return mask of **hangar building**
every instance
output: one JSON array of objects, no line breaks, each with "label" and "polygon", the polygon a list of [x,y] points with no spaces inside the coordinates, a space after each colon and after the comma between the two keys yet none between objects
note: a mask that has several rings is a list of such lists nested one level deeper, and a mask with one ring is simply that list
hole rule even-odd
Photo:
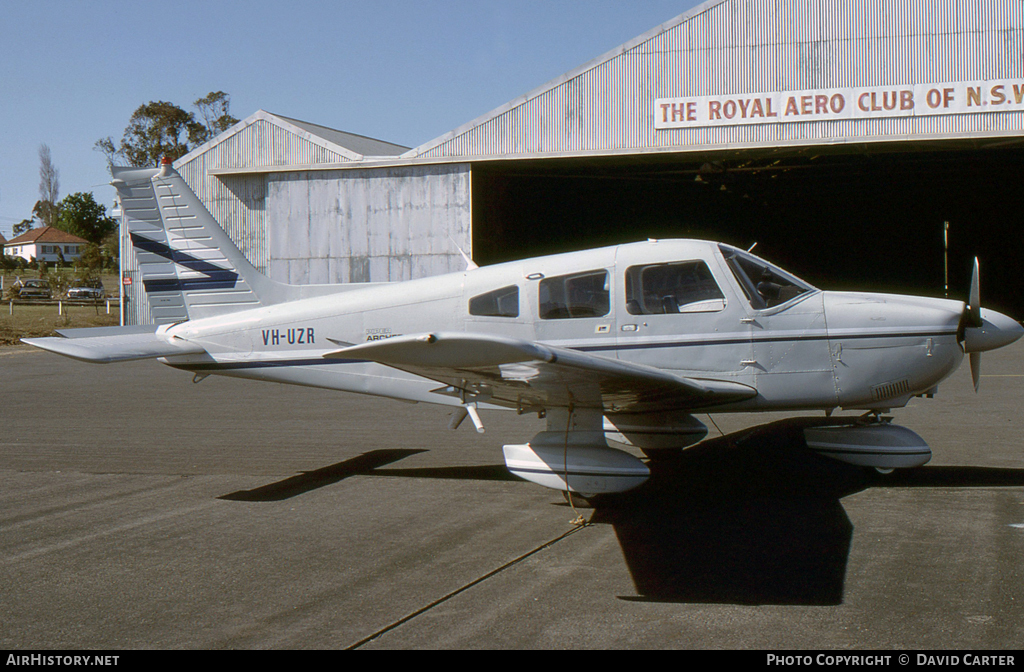
[{"label": "hangar building", "polygon": [[[1024,14],[1020,0],[931,1],[927,0],[710,0],[564,75],[436,139],[409,149],[259,111],[174,164],[254,264],[279,281],[302,283],[402,280],[465,268],[456,244],[482,265],[527,256],[654,237],[705,237],[750,248],[823,288],[887,289],[943,295],[945,234],[948,238],[949,296],[966,295],[971,257],[981,257],[984,305],[1024,315],[1024,296],[1016,269],[1024,249],[1024,188]],[[148,321],[141,296],[133,296],[136,321]]]}]

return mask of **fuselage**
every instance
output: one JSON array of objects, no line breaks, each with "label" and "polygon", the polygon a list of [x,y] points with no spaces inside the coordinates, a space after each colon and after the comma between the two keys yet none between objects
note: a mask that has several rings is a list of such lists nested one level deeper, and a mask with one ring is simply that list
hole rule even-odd
[{"label": "fuselage", "polygon": [[908,296],[823,291],[758,258],[731,247],[704,241],[671,240],[636,243],[507,263],[408,282],[380,285],[181,323],[168,332],[202,345],[209,354],[166,358],[165,363],[186,370],[305,385],[443,404],[459,403],[433,391],[438,383],[367,361],[324,359],[323,355],[346,345],[416,333],[466,331],[545,343],[668,370],[688,377],[735,381],[756,388],[758,396],[716,410],[885,409],[902,406],[913,396],[929,393],[961,364],[964,352],[957,338],[963,302]]}]

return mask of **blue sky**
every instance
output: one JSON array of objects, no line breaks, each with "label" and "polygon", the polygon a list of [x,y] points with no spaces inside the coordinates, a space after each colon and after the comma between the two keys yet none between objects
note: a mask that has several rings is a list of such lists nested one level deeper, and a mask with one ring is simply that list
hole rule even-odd
[{"label": "blue sky", "polygon": [[133,110],[147,101],[164,100],[192,111],[191,102],[214,90],[230,93],[233,115],[242,119],[259,109],[413,147],[443,134],[693,8],[697,0],[336,0],[332,2],[118,1],[0,0],[0,232],[9,238],[12,225],[28,217],[39,196],[39,145],[48,144],[60,176],[60,195],[90,190],[108,208],[112,201],[104,157],[92,148],[96,140],[110,135],[118,142]]}]

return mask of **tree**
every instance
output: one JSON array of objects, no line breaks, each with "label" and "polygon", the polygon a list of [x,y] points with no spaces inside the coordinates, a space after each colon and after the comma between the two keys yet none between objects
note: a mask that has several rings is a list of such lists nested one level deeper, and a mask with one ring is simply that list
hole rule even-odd
[{"label": "tree", "polygon": [[202,125],[197,123],[191,114],[171,103],[156,100],[142,105],[132,114],[119,146],[115,148],[112,138],[108,137],[95,142],[94,148],[104,153],[111,166],[117,156],[133,167],[152,167],[158,165],[162,157],[166,157],[172,161],[187,153],[190,147],[190,139],[205,131]]},{"label": "tree", "polygon": [[59,215],[59,208],[57,201],[59,194],[59,172],[53,164],[50,148],[45,144],[41,144],[39,148],[40,170],[39,168],[40,182],[39,187],[40,199],[33,208],[33,214],[46,226],[53,226]]},{"label": "tree", "polygon": [[30,222],[37,220],[44,226],[56,226],[56,222],[59,217],[59,212],[60,204],[42,200],[38,200],[33,207],[33,219],[26,220]]},{"label": "tree", "polygon": [[94,243],[89,243],[82,251],[79,258],[76,263],[76,266],[82,269],[86,269],[86,275],[99,271],[104,265],[104,258],[100,246]]},{"label": "tree", "polygon": [[115,145],[111,137],[99,139],[93,147],[105,155],[110,167],[117,159],[135,167],[156,167],[164,157],[174,161],[239,121],[229,114],[230,96],[222,91],[208,93],[193,103],[203,121],[197,121],[196,115],[168,102],[160,101],[146,103],[135,110],[119,144]]},{"label": "tree", "polygon": [[12,231],[14,236],[16,237],[33,229],[34,220],[30,218],[23,220],[17,224],[14,225]]},{"label": "tree", "polygon": [[120,244],[119,237],[116,231],[105,237],[101,243],[100,247],[104,260],[104,264],[109,268],[117,269],[119,265]]},{"label": "tree", "polygon": [[211,92],[204,97],[194,101],[193,106],[196,108],[206,132],[201,142],[205,142],[226,130],[239,121],[229,113],[230,103],[230,95],[222,91]]},{"label": "tree", "polygon": [[94,150],[99,151],[104,154],[107,160],[108,169],[115,164],[115,158],[119,156],[119,150],[114,144],[112,138],[108,136],[108,137],[97,140],[94,144]]},{"label": "tree", "polygon": [[121,151],[134,166],[151,166],[158,165],[161,159],[165,157],[172,161],[187,153],[190,147],[190,140],[195,138],[202,128],[195,120],[193,115],[171,103],[158,101],[140,106],[132,116],[122,141]]},{"label": "tree", "polygon": [[117,229],[117,221],[106,215],[106,207],[96,202],[92,194],[87,192],[77,192],[66,197],[59,203],[59,217],[54,226],[59,229],[80,237],[98,246],[105,237]]}]

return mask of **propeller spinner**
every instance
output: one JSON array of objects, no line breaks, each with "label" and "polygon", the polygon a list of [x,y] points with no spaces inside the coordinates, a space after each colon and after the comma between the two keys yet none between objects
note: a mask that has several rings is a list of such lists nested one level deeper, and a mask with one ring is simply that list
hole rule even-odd
[{"label": "propeller spinner", "polygon": [[980,307],[979,262],[975,257],[968,300],[965,305],[958,329],[958,338],[965,353],[969,355],[972,378],[975,390],[979,390],[981,362],[981,352],[991,350],[1011,344],[1024,335],[1024,327],[1018,322],[1003,314]]}]

